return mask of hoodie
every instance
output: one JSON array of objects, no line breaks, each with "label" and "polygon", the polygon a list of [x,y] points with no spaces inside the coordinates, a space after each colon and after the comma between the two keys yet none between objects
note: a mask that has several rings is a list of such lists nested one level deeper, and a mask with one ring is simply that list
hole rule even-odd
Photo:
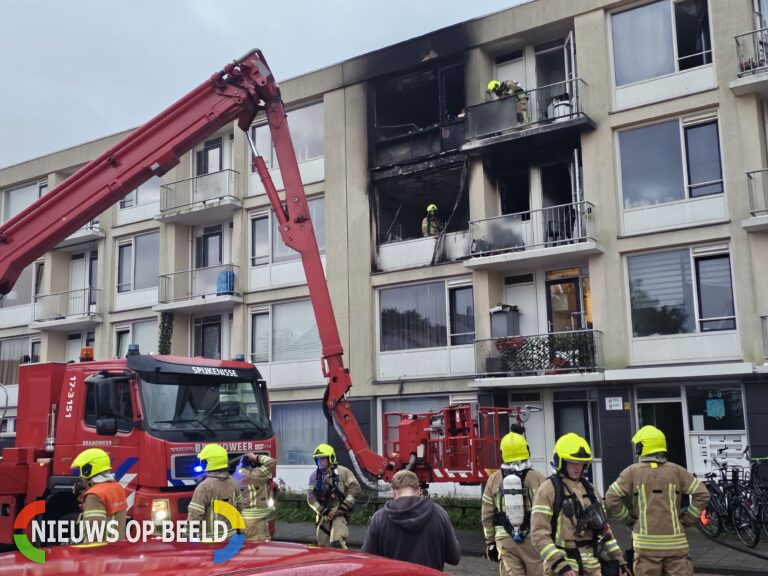
[{"label": "hoodie", "polygon": [[429,567],[438,570],[443,570],[445,562],[456,566],[460,559],[460,547],[447,513],[443,508],[429,499],[418,496],[405,496],[387,502],[384,508],[376,512],[372,518],[361,551]]}]

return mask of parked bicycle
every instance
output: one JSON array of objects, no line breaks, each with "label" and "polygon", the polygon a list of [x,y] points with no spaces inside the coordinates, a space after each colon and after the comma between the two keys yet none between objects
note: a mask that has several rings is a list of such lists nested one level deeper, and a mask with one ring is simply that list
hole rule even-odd
[{"label": "parked bicycle", "polygon": [[[744,468],[729,466],[726,462],[719,460],[716,455],[712,460],[715,470],[705,475],[706,485],[710,495],[710,502],[706,512],[699,520],[700,529],[710,536],[717,537],[724,531],[728,533],[735,533],[743,544],[751,548],[755,547],[759,541],[760,535],[760,521],[757,512],[759,508],[752,485],[745,478]],[[722,448],[717,451],[718,456],[727,449]]]},{"label": "parked bicycle", "polygon": [[751,458],[749,485],[751,490],[751,496],[753,504],[753,510],[764,534],[768,537],[768,458],[765,457],[761,458]]}]

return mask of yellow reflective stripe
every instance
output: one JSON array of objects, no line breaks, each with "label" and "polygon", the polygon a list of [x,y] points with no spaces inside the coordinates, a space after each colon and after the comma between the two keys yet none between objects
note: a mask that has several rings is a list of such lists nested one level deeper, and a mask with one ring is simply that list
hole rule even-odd
[{"label": "yellow reflective stripe", "polygon": [[604,545],[605,550],[609,553],[620,550],[618,543],[615,539],[610,539],[605,542],[605,547]]},{"label": "yellow reflective stripe", "polygon": [[106,518],[107,514],[103,511],[95,510],[92,510],[88,511],[84,511],[82,515],[83,518],[97,517],[101,517]]},{"label": "yellow reflective stripe", "polygon": [[698,478],[694,478],[687,490],[684,492],[689,495],[693,494],[699,487],[701,483],[701,482]]},{"label": "yellow reflective stripe", "polygon": [[686,512],[695,518],[699,517],[701,513],[701,509],[691,503],[687,508]]},{"label": "yellow reflective stripe", "polygon": [[593,569],[599,567],[599,561],[592,553],[588,551],[583,548],[580,548],[579,551],[582,561],[585,568]]},{"label": "yellow reflective stripe", "polygon": [[205,507],[196,503],[190,502],[188,505],[188,507],[200,512],[205,512]]},{"label": "yellow reflective stripe", "polygon": [[681,534],[682,532],[679,522],[676,498],[676,485],[671,482],[668,486],[668,495],[670,508],[670,512],[672,521],[672,529],[674,534]]},{"label": "yellow reflective stripe", "polygon": [[609,488],[609,490],[613,492],[618,495],[618,496],[623,498],[626,497],[626,494],[618,484],[619,483],[615,482]]},{"label": "yellow reflective stripe", "polygon": [[688,544],[685,535],[647,535],[633,534],[633,546],[638,549],[659,550],[683,550],[688,548]]},{"label": "yellow reflective stripe", "polygon": [[562,511],[557,518],[555,538],[554,544],[560,547],[565,547],[565,543],[564,539],[562,535],[562,522],[563,516]]},{"label": "yellow reflective stripe", "polygon": [[509,536],[509,534],[503,527],[497,526],[495,528],[495,532],[494,534],[495,538],[503,538]]},{"label": "yellow reflective stripe", "polygon": [[488,504],[493,505],[494,505],[494,502],[492,498],[491,497],[484,494],[482,497],[482,501]]},{"label": "yellow reflective stripe", "polygon": [[548,562],[554,555],[561,551],[553,544],[548,544],[541,550],[540,555],[544,562]]},{"label": "yellow reflective stripe", "polygon": [[553,512],[552,510],[549,506],[541,505],[535,505],[537,506],[533,506],[531,510],[532,514],[535,513],[539,513],[544,514],[550,516],[552,516]]},{"label": "yellow reflective stripe", "polygon": [[629,510],[626,506],[622,506],[622,507],[618,513],[614,512],[613,516],[621,521],[630,515],[630,511]]},{"label": "yellow reflective stripe", "polygon": [[263,475],[268,478],[271,477],[271,473],[270,469],[266,466],[261,466],[259,470],[260,470]]},{"label": "yellow reflective stripe", "polygon": [[484,535],[486,539],[487,540],[491,538],[495,535],[496,531],[497,530],[493,527],[485,527],[483,528],[484,532]]},{"label": "yellow reflective stripe", "polygon": [[242,511],[243,518],[252,519],[264,519],[272,517],[272,510],[269,508],[250,508]]},{"label": "yellow reflective stripe", "polygon": [[641,485],[638,490],[639,519],[640,534],[647,535],[647,502],[645,490],[645,486]]}]

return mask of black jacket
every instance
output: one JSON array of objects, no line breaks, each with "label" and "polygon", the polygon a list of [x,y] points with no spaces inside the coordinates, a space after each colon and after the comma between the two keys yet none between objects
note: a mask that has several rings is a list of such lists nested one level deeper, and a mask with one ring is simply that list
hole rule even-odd
[{"label": "black jacket", "polygon": [[387,502],[384,508],[376,512],[371,520],[362,549],[364,552],[422,565],[442,571],[446,562],[456,566],[460,559],[460,547],[446,511],[431,500],[417,496],[406,496]]}]

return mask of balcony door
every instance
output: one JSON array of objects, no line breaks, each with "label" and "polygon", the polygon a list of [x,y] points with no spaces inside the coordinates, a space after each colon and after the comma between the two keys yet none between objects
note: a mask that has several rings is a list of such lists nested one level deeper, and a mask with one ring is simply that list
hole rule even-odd
[{"label": "balcony door", "polygon": [[218,225],[203,227],[195,230],[195,253],[194,257],[195,269],[192,273],[193,295],[198,296],[216,293],[216,284],[223,262],[223,242],[222,225]]},{"label": "balcony door", "polygon": [[85,253],[71,254],[69,273],[69,291],[67,299],[67,311],[67,316],[88,314],[89,297],[87,289],[89,285],[89,269]]},{"label": "balcony door", "polygon": [[565,332],[592,329],[591,306],[591,290],[588,276],[582,276],[580,268],[561,270],[547,272],[546,288],[548,329],[549,333]]}]

